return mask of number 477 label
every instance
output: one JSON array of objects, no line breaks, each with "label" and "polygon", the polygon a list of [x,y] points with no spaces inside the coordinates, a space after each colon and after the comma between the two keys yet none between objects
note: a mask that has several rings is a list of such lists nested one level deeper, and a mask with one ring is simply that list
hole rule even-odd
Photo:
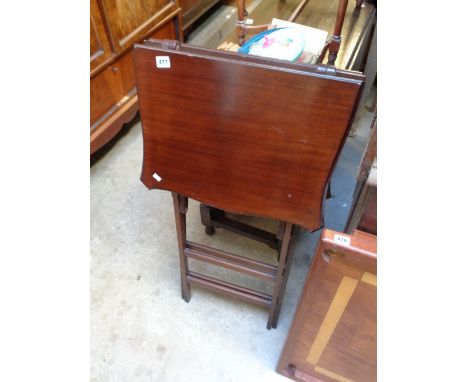
[{"label": "number 477 label", "polygon": [[169,56],[156,56],[156,67],[159,68],[169,68],[171,67],[170,58]]}]

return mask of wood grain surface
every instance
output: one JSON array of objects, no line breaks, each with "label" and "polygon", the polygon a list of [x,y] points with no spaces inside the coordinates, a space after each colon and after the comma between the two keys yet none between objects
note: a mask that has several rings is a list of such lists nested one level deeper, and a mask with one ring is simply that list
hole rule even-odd
[{"label": "wood grain surface", "polygon": [[[163,49],[161,42],[156,40],[135,47],[134,54],[144,142],[144,159],[141,179],[148,188],[158,188],[176,192],[212,206],[231,212],[268,217],[293,223],[311,230],[319,229],[323,223],[322,207],[330,175],[353,118],[364,79],[360,74],[333,69],[328,71],[326,66],[308,66],[220,51],[214,51],[182,45],[181,50]],[[168,56],[172,66],[167,69],[157,69],[155,63],[156,56]],[[152,177],[157,172],[160,181]]]},{"label": "wood grain surface", "polygon": [[[133,118],[138,110],[138,99],[136,94],[134,68],[131,49],[119,55],[111,55],[108,60],[103,61],[104,55],[93,55],[97,58],[91,57],[90,103],[91,134],[90,139],[90,154],[94,153],[113,138],[120,130],[122,126]],[[179,19],[181,15],[177,14],[148,37],[164,39],[169,38],[175,38],[181,35]],[[91,38],[91,51],[99,52],[98,47],[104,42],[105,33],[104,37],[98,36]],[[91,11],[97,11],[94,20],[98,20],[98,12],[97,3],[93,0]],[[93,34],[93,28],[90,33]]]},{"label": "wood grain surface", "polygon": [[[297,381],[329,381],[354,382],[376,381],[377,372],[377,269],[376,236],[356,230],[352,236],[325,229],[323,232],[311,267],[277,368],[278,372]],[[336,235],[350,239],[347,244],[336,242]]]},{"label": "wood grain surface", "polygon": [[133,43],[140,41],[154,30],[158,29],[170,19],[174,16],[178,9],[177,2],[169,0],[99,0],[104,18],[106,19],[111,40],[114,52],[119,53],[132,46]]},{"label": "wood grain surface", "polygon": [[102,18],[98,5],[97,0],[91,0],[90,3],[90,69],[91,75],[101,67],[105,65],[113,59],[113,55]]}]

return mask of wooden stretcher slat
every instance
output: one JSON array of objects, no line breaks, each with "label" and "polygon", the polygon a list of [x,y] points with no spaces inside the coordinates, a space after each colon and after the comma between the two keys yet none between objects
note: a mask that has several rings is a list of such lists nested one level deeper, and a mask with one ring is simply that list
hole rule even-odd
[{"label": "wooden stretcher slat", "polygon": [[195,284],[224,294],[233,296],[252,303],[265,307],[270,307],[271,303],[271,296],[257,291],[211,277],[190,271],[188,272],[187,279],[190,284]]},{"label": "wooden stretcher slat", "polygon": [[266,279],[270,281],[274,281],[277,273],[277,267],[263,262],[237,255],[192,242],[187,241],[185,245],[184,253],[187,257],[205,261],[213,264],[238,271],[244,273],[250,274],[254,276]]}]

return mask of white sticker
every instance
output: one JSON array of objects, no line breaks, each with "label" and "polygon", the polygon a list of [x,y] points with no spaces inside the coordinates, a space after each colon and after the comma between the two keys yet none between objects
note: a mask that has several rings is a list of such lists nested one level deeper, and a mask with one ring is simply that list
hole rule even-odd
[{"label": "white sticker", "polygon": [[334,234],[334,242],[343,245],[350,246],[351,242],[350,237],[338,234]]},{"label": "white sticker", "polygon": [[170,58],[169,56],[156,56],[156,67],[159,68],[169,68],[171,67]]},{"label": "white sticker", "polygon": [[157,180],[159,183],[162,179],[156,172],[153,174],[153,178]]},{"label": "white sticker", "polygon": [[252,25],[254,20],[252,19],[246,19],[246,25]]}]

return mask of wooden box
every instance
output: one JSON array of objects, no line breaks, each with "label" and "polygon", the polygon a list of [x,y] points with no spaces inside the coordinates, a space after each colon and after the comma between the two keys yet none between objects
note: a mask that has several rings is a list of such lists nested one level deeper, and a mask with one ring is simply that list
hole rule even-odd
[{"label": "wooden box", "polygon": [[278,372],[297,381],[305,382],[332,381],[357,381],[361,382],[376,381],[377,366],[376,341],[377,310],[377,271],[376,236],[356,230],[352,236],[324,229],[312,264],[277,368]]}]

